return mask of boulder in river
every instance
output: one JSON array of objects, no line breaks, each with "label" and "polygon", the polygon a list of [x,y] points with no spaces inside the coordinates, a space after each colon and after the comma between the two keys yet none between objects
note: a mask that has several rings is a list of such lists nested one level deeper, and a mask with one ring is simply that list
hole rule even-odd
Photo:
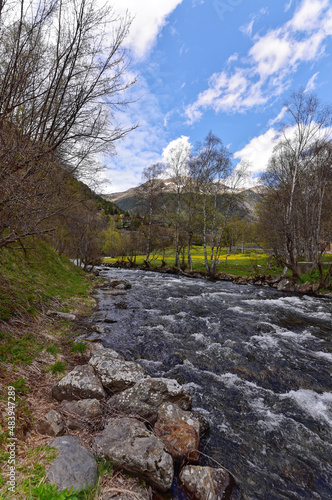
[{"label": "boulder in river", "polygon": [[312,293],[313,291],[313,284],[307,281],[308,282],[306,282],[302,284],[297,286],[297,289],[296,289],[298,293],[304,293],[302,294]]},{"label": "boulder in river", "polygon": [[191,407],[192,398],[176,380],[163,378],[147,378],[136,384],[132,387],[120,393],[115,395],[109,400],[109,404],[117,410],[129,414],[139,416],[147,420],[152,424],[156,422],[158,415],[158,410],[161,405],[166,402],[176,403],[182,410],[189,410]]},{"label": "boulder in river", "polygon": [[192,463],[198,463],[199,459],[200,425],[199,421],[195,418],[191,412],[184,411],[176,405],[171,403],[165,403],[159,408],[158,415],[158,419],[155,425],[154,430],[156,434],[164,443],[167,451],[171,454],[174,459],[179,460],[185,458]]},{"label": "boulder in river", "polygon": [[174,472],[172,457],[165,451],[163,442],[147,429],[144,423],[134,418],[126,417],[118,417],[109,419],[108,424],[102,433],[96,436],[94,442],[97,453],[109,457],[112,462],[118,467],[131,474],[135,474],[160,491],[167,491],[172,485]]},{"label": "boulder in river", "polygon": [[223,468],[214,469],[216,468],[189,465],[183,468],[179,476],[180,481],[188,492],[190,493],[195,500],[222,500],[227,489],[232,487],[232,479],[229,473]]},{"label": "boulder in river", "polygon": [[127,290],[132,288],[131,282],[125,279],[111,279],[110,278],[109,283],[111,287],[120,290]]},{"label": "boulder in river", "polygon": [[292,292],[296,291],[296,287],[293,281],[285,278],[286,279],[282,279],[277,285],[277,288],[279,291]]},{"label": "boulder in river", "polygon": [[52,388],[52,397],[59,401],[66,400],[70,401],[80,399],[104,399],[106,395],[101,382],[96,375],[92,366],[88,365],[80,365],[75,367],[75,368],[59,381],[57,385]]}]

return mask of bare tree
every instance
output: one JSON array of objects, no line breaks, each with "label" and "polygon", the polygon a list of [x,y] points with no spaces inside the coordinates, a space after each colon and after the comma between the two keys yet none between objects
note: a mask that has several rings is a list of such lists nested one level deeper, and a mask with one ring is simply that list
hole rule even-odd
[{"label": "bare tree", "polygon": [[[325,224],[326,204],[330,204],[332,177],[332,166],[331,125],[332,111],[331,107],[321,105],[315,95],[300,91],[292,95],[290,100],[287,104],[289,123],[282,132],[282,138],[275,149],[266,174],[264,178],[268,190],[261,211],[261,220],[273,233],[272,239],[274,251],[287,268],[291,270],[294,277],[299,279],[300,273],[300,266],[299,261],[304,258],[311,263],[312,270],[316,270],[324,249],[322,245],[324,239],[323,235]],[[269,216],[265,213],[269,210]]]},{"label": "bare tree", "polygon": [[148,226],[145,263],[149,266],[151,248],[152,230],[153,221],[161,206],[164,186],[164,182],[160,177],[165,170],[165,165],[160,163],[156,163],[144,169],[142,175],[142,179],[143,183],[140,187],[138,193],[139,199],[144,208],[147,218]]}]

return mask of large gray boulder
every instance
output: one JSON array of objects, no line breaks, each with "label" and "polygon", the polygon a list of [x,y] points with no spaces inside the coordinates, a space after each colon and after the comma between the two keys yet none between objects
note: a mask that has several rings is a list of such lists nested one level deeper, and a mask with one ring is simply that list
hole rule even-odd
[{"label": "large gray boulder", "polygon": [[52,388],[52,397],[59,401],[65,400],[70,401],[80,399],[95,399],[102,400],[106,395],[101,382],[90,365],[80,365],[82,366],[77,366],[69,373],[59,381],[57,385]]},{"label": "large gray boulder", "polygon": [[195,418],[191,412],[184,411],[176,405],[169,403],[165,403],[159,408],[157,421],[154,428],[155,433],[164,443],[167,451],[171,454],[174,459],[180,460],[185,458],[192,463],[198,463],[199,459],[200,427],[199,421]]},{"label": "large gray boulder", "polygon": [[216,469],[209,467],[205,467],[189,465],[183,468],[179,476],[180,481],[188,492],[190,493],[195,500],[221,500],[224,498],[224,494],[227,488],[231,486],[232,479],[229,473],[225,469],[221,468]]},{"label": "large gray boulder", "polygon": [[109,457],[112,462],[118,467],[131,474],[135,474],[160,491],[166,491],[171,487],[174,473],[172,457],[165,451],[163,442],[159,439],[145,427],[144,423],[134,418],[126,417],[118,417],[109,420],[108,424],[102,433],[97,435],[94,441],[97,453]]},{"label": "large gray boulder", "polygon": [[75,430],[86,430],[89,426],[94,424],[99,418],[102,414],[102,410],[101,405],[99,400],[95,399],[83,399],[85,400],[71,401],[62,401],[60,408],[62,411],[68,429]]},{"label": "large gray boulder", "polygon": [[144,379],[146,375],[143,368],[136,363],[128,361],[124,361],[115,351],[108,349],[96,351],[88,362],[92,366],[99,377],[104,387],[109,393],[113,394],[117,392],[122,391],[132,386],[136,383]]},{"label": "large gray boulder", "polygon": [[73,487],[74,491],[78,491],[94,485],[98,477],[97,468],[97,464],[91,452],[79,444],[77,439],[72,436],[64,436],[56,438],[50,442],[49,446],[57,448],[60,452],[58,457],[53,461],[48,470],[46,476],[48,481],[52,484],[56,484],[59,490],[69,489]]},{"label": "large gray boulder", "polygon": [[191,407],[192,397],[184,391],[183,387],[175,380],[162,378],[147,378],[128,389],[120,393],[113,396],[109,401],[109,405],[118,411],[133,415],[137,415],[147,420],[151,423],[155,423],[157,419],[159,407],[166,402],[176,403],[182,410],[189,410]]}]

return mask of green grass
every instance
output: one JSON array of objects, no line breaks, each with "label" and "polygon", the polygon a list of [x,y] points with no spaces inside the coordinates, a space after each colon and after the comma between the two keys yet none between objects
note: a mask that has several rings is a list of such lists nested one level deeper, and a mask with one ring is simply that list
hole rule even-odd
[{"label": "green grass", "polygon": [[60,350],[58,346],[55,344],[48,346],[46,349],[47,352],[51,354],[55,357],[56,357],[58,353],[59,355]]},{"label": "green grass", "polygon": [[[223,273],[235,276],[250,277],[261,275],[269,275],[273,277],[279,276],[282,272],[283,268],[277,265],[276,261],[267,254],[262,251],[255,251],[248,249],[243,253],[240,252],[229,254],[227,249],[223,248],[220,255],[217,271]],[[192,248],[193,271],[205,271],[204,254],[202,246],[196,246]],[[317,283],[319,280],[319,274],[317,270],[315,273],[303,273],[301,276],[301,282],[306,282]],[[174,266],[175,260],[175,255],[174,248],[168,248],[165,254],[165,258],[166,266],[170,267]],[[157,256],[154,260],[151,255],[150,260],[151,266],[162,266],[162,256]],[[104,262],[110,262],[114,263],[128,260],[125,258],[118,257],[116,258],[104,258]],[[143,265],[145,256],[140,254],[136,259],[136,265]],[[326,254],[321,261],[332,263],[332,254]],[[185,253],[184,258],[185,263],[187,266],[187,256]],[[208,247],[208,258],[212,249]],[[287,276],[291,276],[291,272],[287,271]],[[328,268],[326,267],[326,273]]]},{"label": "green grass", "polygon": [[79,342],[74,342],[71,347],[71,352],[73,353],[77,353],[82,354],[87,351],[88,347],[88,346],[85,342],[81,341],[77,341]]},{"label": "green grass", "polygon": [[52,373],[52,374],[63,373],[66,371],[66,363],[62,361],[58,361],[55,363],[50,365],[45,369],[48,371]]},{"label": "green grass", "polygon": [[[16,490],[15,498],[34,499],[39,498],[33,492],[43,480],[45,476],[46,466],[50,464],[58,455],[58,451],[57,449],[44,446],[40,446],[33,450],[27,451],[26,465],[18,465],[16,470],[17,474]],[[1,498],[5,500],[9,500],[13,498],[12,493],[6,488],[4,488]]]},{"label": "green grass", "polygon": [[[70,355],[67,335],[71,335],[73,322],[45,316],[38,317],[40,311],[57,310],[79,314],[88,314],[95,302],[89,295],[91,288],[91,277],[71,263],[67,258],[60,256],[44,241],[31,239],[27,244],[26,253],[20,249],[0,249],[0,364],[5,364],[0,374],[0,382],[3,387],[10,385],[15,386],[16,399],[15,406],[17,444],[20,448],[20,441],[33,424],[34,418],[31,412],[31,405],[34,395],[29,393],[29,401],[26,397],[27,390],[36,384],[34,373],[24,367],[31,364],[37,357],[45,369],[56,375],[64,373],[70,361]],[[76,494],[57,492],[55,488],[44,484],[46,467],[56,457],[57,451],[44,447],[29,451],[27,460],[26,454],[17,456],[17,478],[15,498],[27,500],[38,500],[64,499],[93,500],[97,488],[90,488]],[[0,414],[0,470],[4,471],[8,457],[7,443],[9,435],[4,415]],[[13,496],[12,492],[8,491],[6,475],[0,472],[0,499],[11,500]],[[56,358],[58,354],[67,354],[68,358],[63,361],[55,359],[53,364],[46,366],[47,359],[45,352],[51,354]],[[77,352],[83,352],[86,347],[82,342],[77,345]]]},{"label": "green grass", "polygon": [[5,330],[1,332],[0,341],[0,363],[10,363],[14,365],[29,365],[38,355],[43,350],[43,346],[40,340],[36,339],[35,335],[31,332],[24,332],[18,337],[13,335]]},{"label": "green grass", "polygon": [[73,304],[72,297],[88,298],[87,293],[90,287],[89,281],[85,279],[85,273],[66,258],[58,255],[56,251],[44,241],[31,239],[26,245],[30,247],[25,254],[20,248],[14,250],[4,248],[0,250],[0,320],[7,321],[12,317],[29,314],[36,315],[41,306],[49,303],[54,299],[62,303],[62,310],[69,310]]}]

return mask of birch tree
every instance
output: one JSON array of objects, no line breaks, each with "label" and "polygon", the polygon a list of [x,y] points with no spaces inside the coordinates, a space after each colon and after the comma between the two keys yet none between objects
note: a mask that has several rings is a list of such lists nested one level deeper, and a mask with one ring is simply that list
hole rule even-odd
[{"label": "birch tree", "polygon": [[170,143],[166,150],[164,151],[164,155],[166,166],[166,173],[171,179],[174,186],[174,194],[172,198],[170,198],[172,206],[169,207],[168,214],[174,228],[175,263],[175,266],[180,269],[181,264],[180,259],[180,240],[181,220],[183,197],[188,179],[188,163],[191,150],[191,146],[188,141],[187,137],[182,136],[181,138]]},{"label": "birch tree", "polygon": [[144,169],[142,175],[142,179],[143,183],[140,187],[138,193],[139,199],[143,206],[147,217],[148,227],[146,249],[146,254],[145,263],[149,266],[151,249],[152,231],[153,221],[156,215],[160,210],[162,203],[162,199],[164,183],[160,177],[165,170],[165,166],[159,162]]},{"label": "birch tree", "polygon": [[[332,110],[330,106],[322,106],[315,95],[301,91],[292,95],[287,105],[289,121],[287,126],[283,129],[281,139],[275,149],[264,178],[267,187],[267,191],[261,219],[272,233],[274,251],[287,268],[291,270],[294,277],[298,279],[300,274],[300,266],[299,261],[303,258],[310,262],[312,271],[317,268],[324,250],[324,240],[332,236],[330,231],[329,236],[325,234],[327,221],[326,215],[328,206],[331,207],[332,163],[331,127]],[[269,210],[270,219],[265,211]],[[275,206],[274,213],[270,210]]]},{"label": "birch tree", "polygon": [[[223,234],[225,229],[227,220],[230,214],[231,204],[231,198],[222,200],[222,196],[230,189],[225,185],[225,181],[230,178],[231,170],[230,153],[228,149],[223,146],[222,141],[210,131],[203,144],[199,144],[196,150],[196,154],[192,156],[189,169],[190,176],[194,181],[196,191],[199,193],[199,208],[202,218],[202,228],[204,255],[205,266],[207,271],[212,275],[216,272]],[[208,245],[210,239],[210,252],[208,255]],[[220,197],[222,206],[219,205]]]}]

